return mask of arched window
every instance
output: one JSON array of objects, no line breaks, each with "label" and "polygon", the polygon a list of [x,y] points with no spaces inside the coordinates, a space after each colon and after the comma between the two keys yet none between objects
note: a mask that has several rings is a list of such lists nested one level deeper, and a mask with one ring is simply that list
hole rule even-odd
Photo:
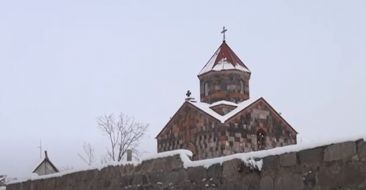
[{"label": "arched window", "polygon": [[244,83],[241,79],[240,82],[240,93],[244,93]]},{"label": "arched window", "polygon": [[208,82],[205,82],[204,85],[204,95],[207,96],[208,94],[209,89],[208,86]]},{"label": "arched window", "polygon": [[266,145],[266,134],[264,130],[263,129],[259,129],[257,132],[257,146],[258,150],[261,150],[265,149]]}]

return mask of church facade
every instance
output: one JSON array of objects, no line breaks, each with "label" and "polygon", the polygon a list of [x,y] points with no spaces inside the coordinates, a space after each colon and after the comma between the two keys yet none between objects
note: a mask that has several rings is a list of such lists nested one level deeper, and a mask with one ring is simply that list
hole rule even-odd
[{"label": "church facade", "polygon": [[249,83],[251,73],[248,68],[233,51],[228,45],[224,39],[221,45],[203,68],[198,75],[200,82],[200,101],[196,101],[187,94],[188,98],[169,121],[157,136],[157,145],[158,152],[168,151],[178,149],[187,149],[192,151],[194,160],[210,158],[245,152],[262,150],[294,144],[296,144],[297,131],[262,97],[256,99],[250,98]]}]

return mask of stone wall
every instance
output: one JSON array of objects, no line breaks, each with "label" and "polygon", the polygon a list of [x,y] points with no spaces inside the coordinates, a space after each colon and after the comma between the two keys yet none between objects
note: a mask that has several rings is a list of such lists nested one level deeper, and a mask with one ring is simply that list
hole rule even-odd
[{"label": "stone wall", "polygon": [[8,185],[7,190],[113,190],[128,189],[135,190],[152,189],[150,190],[179,189],[183,190],[190,189],[205,189],[212,190],[216,189],[245,190],[336,190],[340,189],[345,190],[351,190],[366,189],[366,143],[362,140],[358,140],[328,145],[310,149],[278,155],[273,155],[258,159],[263,159],[263,166],[260,171],[247,166],[245,163],[238,159],[234,159],[226,161],[222,164],[214,164],[207,168],[200,166],[185,169],[183,161],[177,156],[173,156],[157,159],[144,161],[139,166],[130,166],[132,165],[107,167],[101,170],[96,170],[82,171],[58,177],[29,181]]}]

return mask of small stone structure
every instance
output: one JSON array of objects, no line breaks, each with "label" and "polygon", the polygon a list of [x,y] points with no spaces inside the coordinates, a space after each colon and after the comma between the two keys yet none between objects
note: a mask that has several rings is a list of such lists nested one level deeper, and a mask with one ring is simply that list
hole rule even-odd
[{"label": "small stone structure", "polygon": [[34,169],[33,173],[37,173],[36,174],[41,176],[42,175],[46,175],[55,173],[59,172],[59,171],[51,161],[48,156],[47,151],[44,152],[45,155],[44,160]]},{"label": "small stone structure", "polygon": [[82,171],[58,177],[53,177],[46,179],[32,180],[8,185],[6,190],[119,190],[123,189],[138,190],[165,190],[176,189],[185,190],[189,189],[226,190],[336,190],[362,190],[366,189],[366,143],[362,140],[357,140],[322,146],[295,152],[291,152],[279,155],[272,155],[257,159],[263,159],[263,165],[260,170],[249,167],[239,159],[234,159],[226,161],[221,164],[214,164],[207,168],[201,166],[188,168],[184,168],[184,163],[179,156],[174,156],[144,161],[139,165],[112,166],[97,170]]}]

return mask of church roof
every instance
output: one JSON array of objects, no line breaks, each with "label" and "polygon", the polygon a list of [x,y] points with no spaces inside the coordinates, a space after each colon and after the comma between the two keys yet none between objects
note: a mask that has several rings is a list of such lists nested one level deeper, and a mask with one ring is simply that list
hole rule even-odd
[{"label": "church roof", "polygon": [[[221,122],[221,123],[225,123],[244,110],[249,108],[253,105],[260,101],[264,102],[276,115],[278,117],[282,120],[289,126],[291,130],[297,133],[297,132],[270,104],[262,97],[261,98],[255,99],[250,99],[246,101],[238,103],[238,104],[230,102],[230,105],[234,106],[238,106],[236,108],[224,115],[219,114],[210,107],[212,107],[220,104],[213,103],[215,104],[210,104],[202,102],[190,101],[185,101],[181,108],[188,103],[189,104],[200,110],[208,115]],[[169,122],[166,125],[160,132],[156,137],[158,137],[164,130],[172,119],[172,117]],[[224,104],[229,102],[223,101],[219,103]],[[173,117],[181,110],[179,109]]]},{"label": "church roof", "polygon": [[220,46],[215,52],[214,54],[200,72],[199,75],[201,75],[207,73],[211,71],[232,70],[238,70],[248,72],[250,73],[250,70],[248,68],[233,51],[228,45],[225,40],[224,40]]},{"label": "church roof", "polygon": [[[212,109],[210,108],[212,107],[219,104],[210,104],[202,102],[194,102],[190,101],[189,103],[193,105],[199,109],[203,111],[209,115],[220,121],[221,123],[225,123],[228,119],[232,118],[232,117],[246,108],[255,102],[256,102],[260,99],[252,99],[236,104],[237,107],[235,109],[224,115],[221,115]],[[236,103],[231,103],[231,105],[235,104]]]},{"label": "church roof", "polygon": [[34,169],[33,173],[36,173],[38,170],[40,168],[44,165],[48,165],[52,168],[53,172],[59,172],[59,171],[51,161],[48,157],[47,152],[46,150],[45,152],[45,157],[41,163]]},{"label": "church roof", "polygon": [[212,105],[213,104],[209,104],[202,102],[196,102],[190,101],[188,102],[204,112],[218,120],[222,123],[224,123],[230,120],[235,116],[244,110],[250,107],[260,101],[261,101],[267,105],[272,111],[272,112],[276,114],[276,116],[286,123],[290,128],[290,129],[296,133],[298,132],[280,115],[263,97],[261,97],[257,99],[251,99],[237,104],[237,107],[228,113],[224,115],[221,115],[211,109]]}]

